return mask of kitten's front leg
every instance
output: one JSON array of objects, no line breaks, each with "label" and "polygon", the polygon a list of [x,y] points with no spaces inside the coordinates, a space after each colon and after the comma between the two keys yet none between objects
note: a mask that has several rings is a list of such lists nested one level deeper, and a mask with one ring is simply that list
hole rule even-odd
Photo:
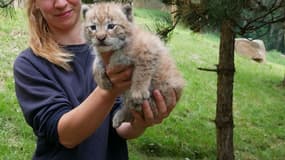
[{"label": "kitten's front leg", "polygon": [[135,104],[142,104],[144,100],[149,99],[150,95],[149,87],[150,87],[152,76],[155,70],[151,63],[150,63],[146,61],[139,61],[135,66],[135,68],[133,72],[132,81],[131,92],[131,96]]},{"label": "kitten's front leg", "polygon": [[109,79],[106,73],[106,72],[103,62],[98,58],[99,59],[95,59],[93,66],[93,72],[94,78],[98,86],[102,88],[102,89],[106,89],[108,90],[112,88],[112,83]]},{"label": "kitten's front leg", "polygon": [[133,117],[129,107],[132,104],[129,104],[130,102],[124,93],[123,98],[124,96],[123,100],[124,99],[122,108],[119,109],[115,114],[112,120],[112,125],[114,128],[118,128],[123,122],[131,122],[133,119]]}]

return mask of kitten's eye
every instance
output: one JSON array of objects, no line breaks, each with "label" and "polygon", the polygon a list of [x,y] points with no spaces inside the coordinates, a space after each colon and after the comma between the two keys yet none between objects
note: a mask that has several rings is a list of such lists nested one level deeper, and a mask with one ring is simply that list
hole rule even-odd
[{"label": "kitten's eye", "polygon": [[89,27],[90,31],[96,31],[96,25],[92,25],[90,26]]},{"label": "kitten's eye", "polygon": [[107,29],[113,29],[115,26],[115,24],[108,24],[107,27]]}]

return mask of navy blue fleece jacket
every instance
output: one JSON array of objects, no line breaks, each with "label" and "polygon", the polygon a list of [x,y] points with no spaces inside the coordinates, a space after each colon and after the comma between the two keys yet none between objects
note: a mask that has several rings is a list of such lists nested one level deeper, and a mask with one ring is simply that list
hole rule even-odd
[{"label": "navy blue fleece jacket", "polygon": [[16,59],[14,63],[14,74],[16,94],[19,103],[27,122],[32,128],[37,138],[37,143],[35,152],[33,158],[35,160],[123,160],[128,159],[127,145],[125,140],[118,136],[115,130],[111,126],[111,120],[113,113],[121,104],[121,100],[117,99],[112,111],[106,118],[96,132],[76,147],[72,149],[67,149],[59,143],[57,128],[58,121],[62,115],[77,106],[95,89],[96,85],[93,79],[92,72],[92,63],[94,59],[92,52],[92,48],[86,44],[78,45],[65,46],[64,48],[74,54],[74,60],[70,63],[73,69],[69,72],[62,69],[42,58],[35,55],[30,48],[23,51]]}]

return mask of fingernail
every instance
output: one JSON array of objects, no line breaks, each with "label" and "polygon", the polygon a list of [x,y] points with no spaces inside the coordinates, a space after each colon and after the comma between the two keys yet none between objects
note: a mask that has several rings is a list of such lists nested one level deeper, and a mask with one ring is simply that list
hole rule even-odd
[{"label": "fingernail", "polygon": [[144,100],[143,103],[143,105],[147,105],[148,101],[146,100]]},{"label": "fingernail", "polygon": [[153,90],[154,95],[155,94],[158,94],[159,90],[158,92],[158,89],[157,89]]},{"label": "fingernail", "polygon": [[155,89],[154,92],[154,94],[158,95],[159,94],[159,90],[157,89]]}]

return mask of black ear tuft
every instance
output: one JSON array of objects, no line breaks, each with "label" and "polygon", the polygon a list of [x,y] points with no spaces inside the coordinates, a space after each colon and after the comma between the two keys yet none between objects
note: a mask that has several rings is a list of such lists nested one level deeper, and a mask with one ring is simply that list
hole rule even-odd
[{"label": "black ear tuft", "polygon": [[127,18],[130,22],[133,22],[132,5],[132,3],[127,3],[129,4],[124,4],[122,7],[122,9],[125,14]]},{"label": "black ear tuft", "polygon": [[90,9],[88,5],[86,4],[82,4],[81,10],[84,20],[86,17],[86,12]]}]

